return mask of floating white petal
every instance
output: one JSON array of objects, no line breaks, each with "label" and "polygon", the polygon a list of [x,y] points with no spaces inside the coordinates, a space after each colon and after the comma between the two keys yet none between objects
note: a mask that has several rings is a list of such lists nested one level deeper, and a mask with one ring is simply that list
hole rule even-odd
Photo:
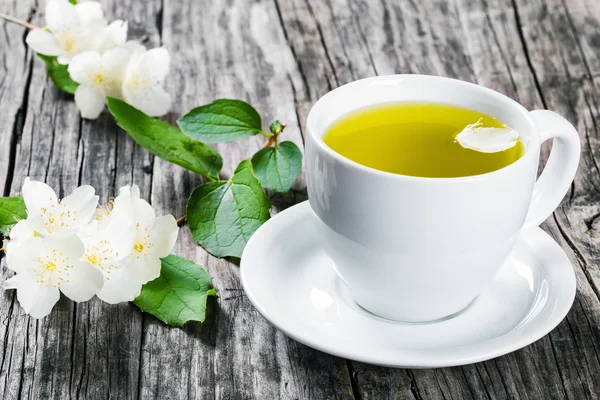
[{"label": "floating white petal", "polygon": [[477,122],[469,125],[455,137],[456,140],[462,147],[474,150],[479,152],[490,153],[500,152],[508,149],[514,146],[519,139],[519,133],[508,127],[483,127],[480,121]]}]

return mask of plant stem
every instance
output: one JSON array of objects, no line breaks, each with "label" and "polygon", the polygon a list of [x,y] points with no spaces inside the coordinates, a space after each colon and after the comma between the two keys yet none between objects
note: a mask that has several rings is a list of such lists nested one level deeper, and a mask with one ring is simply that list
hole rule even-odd
[{"label": "plant stem", "polygon": [[275,141],[276,143],[276,135],[273,135],[269,137],[269,138],[265,143],[262,148],[267,148],[271,146]]},{"label": "plant stem", "polygon": [[37,27],[25,21],[21,20],[18,19],[3,13],[0,13],[0,19],[2,19],[18,24],[31,30],[36,29],[37,29]]},{"label": "plant stem", "polygon": [[262,135],[267,138],[271,138],[272,136],[272,135],[261,130],[260,133]]},{"label": "plant stem", "polygon": [[180,227],[186,224],[187,220],[187,216],[185,215],[176,220],[177,226]]}]

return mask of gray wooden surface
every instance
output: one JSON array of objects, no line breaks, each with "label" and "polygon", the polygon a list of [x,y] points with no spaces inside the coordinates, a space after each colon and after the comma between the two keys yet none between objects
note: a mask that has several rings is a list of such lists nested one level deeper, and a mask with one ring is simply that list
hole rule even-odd
[{"label": "gray wooden surface", "polygon": [[[453,77],[477,83],[505,93],[530,109],[549,108],[562,114],[577,126],[584,146],[580,169],[566,200],[543,227],[563,246],[575,266],[578,292],[570,314],[553,332],[530,346],[503,357],[470,366],[433,370],[406,370],[375,367],[330,356],[295,342],[273,328],[255,311],[241,289],[237,265],[210,257],[194,245],[185,227],[174,252],[195,259],[213,275],[220,297],[209,304],[209,317],[204,324],[191,323],[182,329],[169,328],[129,304],[110,306],[96,300],[76,305],[62,298],[49,318],[37,322],[23,314],[12,291],[0,293],[0,399],[60,399],[77,398],[106,399],[252,398],[265,399],[593,399],[600,398],[600,159],[600,3],[596,0],[142,0],[101,0],[110,18],[129,19],[130,37],[143,39],[150,46],[165,45],[174,55],[168,87],[175,100],[171,122],[190,108],[219,97],[243,98],[256,106],[268,122],[276,117],[289,124],[284,136],[301,145],[307,111],[317,99],[331,89],[349,81],[378,74],[419,73]],[[95,121],[81,120],[71,97],[60,93],[48,80],[43,66],[24,45],[25,29],[0,21],[0,188],[4,195],[18,195],[25,176],[46,181],[64,195],[80,184],[92,184],[106,200],[119,186],[134,182],[160,212],[183,216],[186,196],[201,179],[178,167],[151,156],[117,128],[107,113]],[[0,11],[42,26],[44,0],[1,0]],[[224,175],[229,175],[240,160],[253,154],[262,145],[260,136],[243,142],[216,146],[225,158]],[[272,197],[279,210],[307,198],[304,181],[300,178],[291,194]],[[9,276],[3,267],[1,280]]]}]

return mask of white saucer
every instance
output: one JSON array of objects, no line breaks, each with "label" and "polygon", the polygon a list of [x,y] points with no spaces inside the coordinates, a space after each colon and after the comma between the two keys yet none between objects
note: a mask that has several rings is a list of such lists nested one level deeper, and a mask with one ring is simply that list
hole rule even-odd
[{"label": "white saucer", "polygon": [[241,265],[241,280],[247,296],[262,315],[285,334],[313,348],[338,356],[367,363],[394,367],[417,368],[430,368],[460,365],[487,360],[521,348],[539,339],[556,327],[569,311],[575,296],[575,277],[570,261],[556,242],[540,229],[532,230],[519,241],[510,258],[495,278],[493,284],[482,292],[463,313],[444,321],[425,324],[408,324],[394,322],[377,317],[364,310],[353,301],[346,287],[337,276],[314,231],[312,218],[316,218],[308,203],[304,202],[282,212],[266,223],[252,236],[243,253]]}]

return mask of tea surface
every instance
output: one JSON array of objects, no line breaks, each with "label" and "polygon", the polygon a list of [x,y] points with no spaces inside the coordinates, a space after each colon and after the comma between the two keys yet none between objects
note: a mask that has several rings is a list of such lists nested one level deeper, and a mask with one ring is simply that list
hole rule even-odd
[{"label": "tea surface", "polygon": [[468,125],[480,122],[482,127],[506,127],[501,121],[476,111],[444,104],[430,103],[398,103],[365,109],[343,117],[330,126],[324,136],[324,142],[335,151],[349,159],[371,168],[398,174],[422,177],[459,177],[477,175],[501,169],[519,159],[524,154],[524,146],[521,140],[509,149],[494,153],[484,153],[462,147],[454,138]]}]

